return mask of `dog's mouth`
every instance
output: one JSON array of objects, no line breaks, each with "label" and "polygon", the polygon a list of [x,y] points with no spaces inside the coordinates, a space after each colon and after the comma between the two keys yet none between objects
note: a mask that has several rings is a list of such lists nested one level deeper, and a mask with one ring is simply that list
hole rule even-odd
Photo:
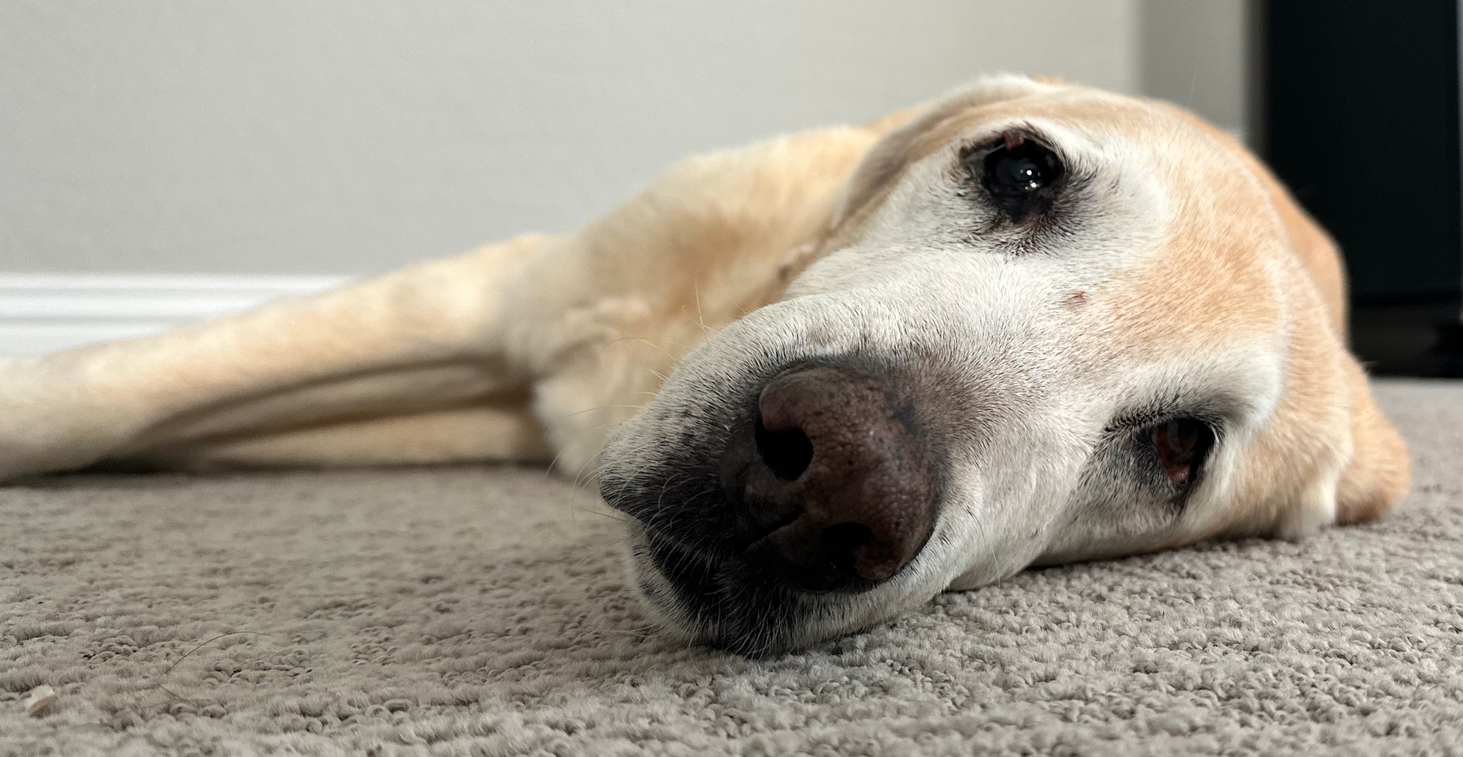
[{"label": "dog's mouth", "polygon": [[809,598],[737,558],[717,557],[637,525],[630,537],[633,568],[640,594],[652,606],[665,625],[699,642],[748,656],[761,656],[782,651],[800,643],[799,619]]}]

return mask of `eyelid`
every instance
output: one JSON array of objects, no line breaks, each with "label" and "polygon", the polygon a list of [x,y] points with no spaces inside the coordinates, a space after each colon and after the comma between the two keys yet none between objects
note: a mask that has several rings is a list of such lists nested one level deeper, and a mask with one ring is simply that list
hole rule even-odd
[{"label": "eyelid", "polygon": [[1211,406],[1175,405],[1155,406],[1122,412],[1112,418],[1103,431],[1107,434],[1120,434],[1148,429],[1163,423],[1187,418],[1198,421],[1208,426],[1215,437],[1216,445],[1221,438],[1224,428],[1224,415]]},{"label": "eyelid", "polygon": [[1068,163],[1066,154],[1056,146],[1055,142],[1038,130],[1023,124],[1003,126],[972,140],[959,150],[959,157],[963,164],[975,160],[983,161],[986,156],[1002,148],[1012,149],[1012,145],[1007,144],[1006,135],[1011,132],[1020,135],[1024,142],[1032,142],[1052,152],[1064,166]]}]

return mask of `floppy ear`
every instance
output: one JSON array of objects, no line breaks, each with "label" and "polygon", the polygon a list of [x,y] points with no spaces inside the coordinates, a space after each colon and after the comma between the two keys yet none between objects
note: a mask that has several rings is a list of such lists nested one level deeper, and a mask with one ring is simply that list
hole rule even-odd
[{"label": "floppy ear", "polygon": [[[1405,444],[1375,402],[1364,370],[1351,354],[1342,357],[1346,394],[1349,398],[1353,456],[1338,479],[1336,503],[1336,522],[1346,524],[1369,521],[1386,512],[1404,497],[1410,486],[1410,462]],[[1329,323],[1340,345],[1347,345],[1347,284],[1339,250],[1332,239],[1299,205],[1269,171],[1257,163],[1258,173],[1267,185],[1276,209],[1288,231],[1292,247],[1306,268],[1326,307]]]},{"label": "floppy ear", "polygon": [[1371,393],[1367,378],[1359,365],[1348,357],[1347,368],[1351,400],[1351,429],[1354,451],[1352,459],[1340,476],[1337,489],[1337,522],[1343,524],[1365,522],[1377,518],[1403,499],[1410,486],[1410,462],[1405,444],[1377,405]]}]

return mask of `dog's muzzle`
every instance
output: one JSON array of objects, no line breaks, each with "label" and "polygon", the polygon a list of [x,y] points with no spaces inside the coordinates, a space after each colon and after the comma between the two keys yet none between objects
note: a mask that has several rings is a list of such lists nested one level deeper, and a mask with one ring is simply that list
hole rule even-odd
[{"label": "dog's muzzle", "polygon": [[939,460],[899,371],[869,371],[845,365],[801,364],[743,387],[725,387],[697,398],[706,404],[685,410],[686,428],[640,426],[632,447],[650,445],[648,465],[618,465],[600,478],[606,501],[636,519],[643,559],[663,578],[674,599],[641,580],[648,597],[688,614],[687,627],[701,626],[711,642],[741,649],[753,638],[775,639],[780,631],[793,634],[813,602],[867,591],[891,580],[916,558],[934,529],[941,496]]}]

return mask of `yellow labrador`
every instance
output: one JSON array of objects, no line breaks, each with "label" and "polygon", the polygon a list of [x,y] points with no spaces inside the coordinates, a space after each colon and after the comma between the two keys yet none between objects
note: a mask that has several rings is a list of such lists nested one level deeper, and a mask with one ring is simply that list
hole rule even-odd
[{"label": "yellow labrador", "polygon": [[109,463],[192,469],[554,459],[565,473],[596,472],[605,501],[629,516],[628,552],[633,581],[666,627],[687,637],[753,653],[795,647],[886,619],[947,589],[986,585],[1032,565],[1158,550],[1221,534],[1301,535],[1322,525],[1370,520],[1396,503],[1409,487],[1405,447],[1373,402],[1364,373],[1346,348],[1344,278],[1334,246],[1255,159],[1231,138],[1175,106],[1010,75],[986,79],[946,99],[861,126],[815,130],[685,161],[642,193],[570,237],[526,236],[319,295],[287,300],[174,333],[0,363],[0,478]]}]

